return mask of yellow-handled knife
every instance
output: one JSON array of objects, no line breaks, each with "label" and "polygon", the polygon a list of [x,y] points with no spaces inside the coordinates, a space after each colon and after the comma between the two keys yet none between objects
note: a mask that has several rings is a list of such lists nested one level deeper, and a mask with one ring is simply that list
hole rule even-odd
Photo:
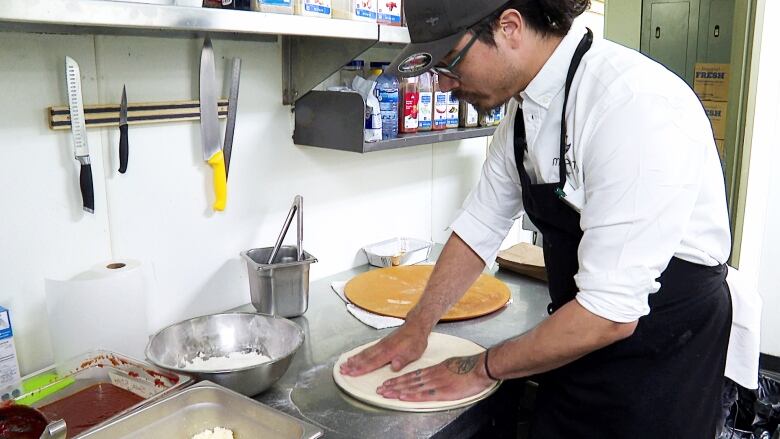
[{"label": "yellow-handled knife", "polygon": [[200,75],[200,104],[201,134],[204,159],[213,169],[213,182],[215,194],[215,201],[213,207],[215,211],[225,210],[227,194],[227,182],[224,157],[222,147],[220,142],[217,99],[217,87],[215,69],[215,61],[213,49],[210,38],[206,38],[201,52]]}]

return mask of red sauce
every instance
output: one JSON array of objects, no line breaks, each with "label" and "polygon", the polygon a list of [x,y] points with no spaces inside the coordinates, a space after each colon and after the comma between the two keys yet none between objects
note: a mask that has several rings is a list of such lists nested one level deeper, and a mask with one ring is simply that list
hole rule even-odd
[{"label": "red sauce", "polygon": [[46,420],[42,414],[36,410],[26,406],[14,405],[0,409],[0,438],[7,439],[38,439],[45,429],[47,425]]},{"label": "red sauce", "polygon": [[49,404],[40,409],[49,420],[64,419],[67,425],[68,437],[72,437],[108,419],[122,411],[142,401],[142,397],[109,383],[100,383],[84,389],[72,395]]}]

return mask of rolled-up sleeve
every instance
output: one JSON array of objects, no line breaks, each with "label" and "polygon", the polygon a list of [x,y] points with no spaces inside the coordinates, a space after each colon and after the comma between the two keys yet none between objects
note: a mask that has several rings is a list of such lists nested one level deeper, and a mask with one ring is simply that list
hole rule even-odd
[{"label": "rolled-up sleeve", "polygon": [[492,266],[500,246],[522,209],[521,191],[517,178],[517,171],[512,169],[514,165],[514,154],[507,148],[511,148],[512,136],[508,131],[514,119],[510,114],[497,129],[492,140],[479,181],[462,205],[450,227],[468,245],[477,253],[487,266]]},{"label": "rolled-up sleeve", "polygon": [[579,291],[575,299],[592,313],[616,322],[632,322],[649,313],[648,297],[660,288],[657,279],[668,264],[683,238],[698,196],[704,167],[715,155],[706,148],[715,148],[706,116],[688,99],[678,97],[676,101],[653,94],[629,96],[600,112],[599,121],[587,138],[583,133],[582,161],[584,178],[585,200],[580,222],[584,234],[578,250],[579,270],[575,277]]}]

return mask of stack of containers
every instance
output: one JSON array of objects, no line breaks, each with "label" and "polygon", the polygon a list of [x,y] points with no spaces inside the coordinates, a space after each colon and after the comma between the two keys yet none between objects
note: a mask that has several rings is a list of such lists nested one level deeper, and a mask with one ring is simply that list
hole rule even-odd
[{"label": "stack of containers", "polygon": [[345,19],[349,19],[362,21],[377,22],[377,0],[332,0],[332,14],[334,18]]}]

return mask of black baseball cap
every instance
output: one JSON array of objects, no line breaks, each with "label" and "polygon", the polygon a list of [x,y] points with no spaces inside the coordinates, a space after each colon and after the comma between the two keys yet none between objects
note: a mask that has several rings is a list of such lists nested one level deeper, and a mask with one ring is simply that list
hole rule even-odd
[{"label": "black baseball cap", "polygon": [[384,72],[400,77],[407,77],[418,76],[434,66],[452,50],[468,29],[504,5],[509,0],[407,0],[403,4],[411,41]]}]

